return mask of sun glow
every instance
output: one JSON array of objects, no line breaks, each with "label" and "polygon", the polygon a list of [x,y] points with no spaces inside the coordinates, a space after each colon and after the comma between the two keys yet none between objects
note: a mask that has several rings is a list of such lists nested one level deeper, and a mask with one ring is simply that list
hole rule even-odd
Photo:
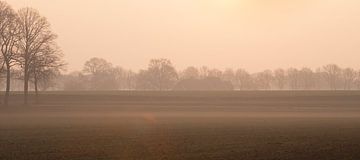
[{"label": "sun glow", "polygon": [[244,1],[242,0],[211,0],[213,5],[217,7],[224,8],[230,8],[237,7]]}]

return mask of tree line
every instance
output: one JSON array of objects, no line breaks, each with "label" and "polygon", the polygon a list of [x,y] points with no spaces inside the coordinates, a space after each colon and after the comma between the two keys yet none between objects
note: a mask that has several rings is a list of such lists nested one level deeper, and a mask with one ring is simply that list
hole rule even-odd
[{"label": "tree line", "polygon": [[177,71],[169,59],[154,59],[150,61],[147,68],[136,72],[116,66],[101,58],[93,58],[85,63],[82,71],[73,72],[69,74],[63,75],[58,80],[58,89],[63,90],[157,90],[161,91],[172,90],[360,90],[360,70],[356,70],[351,68],[342,68],[335,64],[329,64],[318,68],[314,70],[306,67],[302,68],[293,68],[270,70],[265,70],[261,72],[251,73],[243,69],[228,69],[224,70],[214,69],[205,66],[201,67],[195,67],[191,66],[181,71]]},{"label": "tree line", "polygon": [[[95,57],[85,62],[82,70],[64,74],[54,74],[45,78],[40,80],[36,87],[34,82],[30,87],[35,90],[38,86],[40,90],[88,91],[127,90],[143,90],[166,91],[175,90],[179,91],[192,90],[237,90],[241,91],[256,90],[360,90],[360,70],[356,70],[351,68],[342,68],[335,64],[329,64],[318,68],[314,70],[306,67],[302,68],[293,68],[270,70],[265,70],[261,72],[251,73],[244,69],[230,69],[222,70],[206,67],[195,67],[191,66],[179,71],[174,66],[170,60],[166,59],[151,59],[147,68],[135,72],[112,64],[104,59]],[[13,90],[21,90],[23,86],[22,80],[15,77],[12,82],[19,85]],[[13,70],[14,73],[20,73],[14,75],[21,75],[22,70]]]},{"label": "tree line", "polygon": [[55,41],[58,36],[52,32],[49,21],[44,17],[35,9],[27,7],[28,8],[22,8],[16,11],[8,4],[4,1],[0,1],[0,50],[1,54],[0,59],[0,72],[2,77],[0,79],[4,79],[5,87],[4,104],[8,106],[8,100],[10,95],[11,83],[14,79],[23,81],[24,103],[28,104],[29,83],[33,84],[37,96],[38,94],[38,84],[44,81],[46,81],[59,75],[64,64],[62,60],[62,53]]}]

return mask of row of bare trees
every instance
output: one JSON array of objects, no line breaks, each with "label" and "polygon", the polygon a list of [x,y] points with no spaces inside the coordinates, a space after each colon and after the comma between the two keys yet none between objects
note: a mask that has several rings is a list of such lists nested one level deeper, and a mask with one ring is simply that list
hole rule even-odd
[{"label": "row of bare trees", "polygon": [[190,67],[179,73],[181,79],[187,79],[191,78],[200,79],[206,77],[216,77],[225,81],[231,82],[235,90],[356,90],[360,89],[360,71],[357,71],[351,68],[342,68],[334,64],[329,64],[314,70],[305,67],[300,69],[294,68],[285,69],[267,70],[256,73],[250,73],[244,69],[236,69],[238,70],[228,69],[224,71],[216,69],[210,69],[207,67],[202,67],[198,69],[194,67]]},{"label": "row of bare trees", "polygon": [[360,72],[350,68],[342,68],[334,64],[330,64],[319,68],[315,70],[308,68],[303,68],[299,69],[295,68],[270,70],[255,73],[251,73],[243,69],[236,69],[238,70],[228,69],[223,71],[216,69],[211,69],[207,67],[189,67],[181,71],[177,71],[169,59],[154,59],[150,61],[148,68],[135,72],[116,66],[101,58],[92,58],[84,64],[83,70],[63,75],[53,81],[49,78],[45,78],[40,82],[39,87],[44,90],[48,89],[59,90],[360,90]]},{"label": "row of bare trees", "polygon": [[80,72],[74,72],[67,75],[64,75],[60,81],[61,85],[64,90],[137,90],[167,90],[171,89],[178,79],[177,73],[175,69],[170,61],[166,59],[155,59],[151,60],[149,65],[147,69],[138,71],[138,73],[118,67],[113,66],[112,64],[103,59],[99,58],[92,58],[84,64],[84,69]]},{"label": "row of bare trees", "polygon": [[360,71],[357,71],[351,68],[342,68],[334,64],[329,64],[314,70],[305,67],[300,69],[294,68],[285,69],[267,70],[256,73],[250,73],[243,69],[234,70],[230,69],[223,71],[215,69],[208,69],[207,67],[203,67],[197,70],[196,68],[192,67],[185,69],[182,73],[183,78],[195,77],[196,78],[201,78],[205,76],[209,76],[221,78],[222,80],[231,82],[236,90],[356,90],[360,89]]},{"label": "row of bare trees", "polygon": [[[45,81],[60,73],[60,70],[64,64],[62,61],[62,54],[55,42],[57,36],[51,31],[50,24],[45,17],[41,16],[37,10],[32,8],[23,8],[17,11],[16,11],[4,1],[0,1],[0,48],[1,46],[0,71],[5,72],[6,82],[5,89],[4,104],[8,106],[8,101],[10,93],[11,83],[11,78],[12,78],[17,78],[23,80],[24,99],[24,103],[28,105],[28,99],[29,83],[33,82],[35,87],[36,95],[38,90],[38,83]],[[12,71],[18,71],[15,77]]]},{"label": "row of bare trees", "polygon": [[251,73],[243,69],[227,69],[223,71],[218,69],[212,69],[208,67],[189,67],[181,71],[177,71],[169,59],[154,59],[150,61],[147,69],[141,70],[137,73],[120,67],[115,67],[110,63],[103,59],[99,58],[93,58],[85,63],[84,68],[82,72],[75,72],[67,75],[63,75],[59,89],[72,90],[360,90],[360,72],[350,68],[342,68],[334,64],[329,64],[314,70],[309,68],[303,68],[299,69],[295,68],[268,70],[255,73]]}]

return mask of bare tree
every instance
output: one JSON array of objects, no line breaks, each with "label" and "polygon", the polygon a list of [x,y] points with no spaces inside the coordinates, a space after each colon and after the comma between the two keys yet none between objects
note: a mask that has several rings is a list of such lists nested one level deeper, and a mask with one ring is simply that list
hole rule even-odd
[{"label": "bare tree", "polygon": [[238,89],[240,90],[244,90],[252,88],[253,87],[249,85],[251,85],[251,80],[252,82],[251,76],[246,70],[242,69],[238,69],[235,74],[235,82],[234,86]]},{"label": "bare tree", "polygon": [[299,73],[298,77],[300,81],[299,82],[299,87],[304,90],[309,90],[314,88],[315,87],[314,72],[309,68],[308,68],[305,67],[300,70],[299,70],[298,74]]},{"label": "bare tree", "polygon": [[354,72],[356,72],[356,77],[354,81],[356,82],[354,82],[357,90],[360,90],[360,70]]},{"label": "bare tree", "polygon": [[325,78],[326,73],[324,73],[322,67],[321,67],[314,69],[314,89],[321,90],[329,90],[329,85],[327,84],[327,80]]},{"label": "bare tree", "polygon": [[272,71],[270,70],[265,70],[265,71],[255,74],[255,78],[258,89],[262,89],[267,90],[271,89],[271,82],[273,79]]},{"label": "bare tree", "polygon": [[230,69],[226,69],[223,73],[222,75],[222,79],[225,81],[230,82],[233,84],[235,84],[236,81],[235,74],[234,70]]},{"label": "bare tree", "polygon": [[110,75],[109,75],[110,77],[113,76],[117,84],[118,85],[114,85],[114,87],[119,87],[116,89],[125,90],[131,90],[135,88],[135,72],[134,74],[131,70],[127,70],[121,67],[114,67],[111,71]]},{"label": "bare tree", "polygon": [[[56,89],[58,88],[54,88],[57,84],[57,80],[61,75],[61,74],[60,70],[53,68],[51,69],[41,71],[43,72],[36,73],[38,74],[36,82],[37,83],[36,86],[35,90],[36,92],[40,91],[44,91],[48,90],[52,88],[52,89]],[[38,96],[38,92],[36,95]],[[35,87],[35,84],[34,85]]]},{"label": "bare tree", "polygon": [[121,72],[120,68],[114,68],[112,64],[104,59],[98,58],[91,58],[89,61],[85,62],[83,72],[88,76],[89,88],[87,89],[94,90],[115,90],[119,89],[119,84],[120,86],[119,80]]},{"label": "bare tree", "polygon": [[87,88],[86,83],[83,82],[86,82],[86,77],[80,72],[72,72],[68,74],[63,76],[62,80],[63,82],[63,89],[67,91],[75,91],[86,90]]},{"label": "bare tree", "polygon": [[178,77],[177,73],[170,60],[166,59],[152,59],[149,65],[147,70],[141,70],[138,75],[137,78],[137,88],[139,89],[143,89],[147,90],[148,89],[159,90],[161,90],[159,91],[172,89],[178,79]]},{"label": "bare tree", "polygon": [[341,68],[335,64],[330,64],[323,67],[323,69],[325,78],[327,81],[331,90],[335,90],[337,89],[337,85],[338,85],[341,73]]},{"label": "bare tree", "polygon": [[127,73],[129,72],[121,67],[117,66],[117,67],[112,68],[110,72],[111,72],[112,75],[110,76],[113,76],[117,84],[116,86],[119,87],[116,89],[126,89],[128,87],[127,80]]},{"label": "bare tree", "polygon": [[6,90],[4,98],[4,104],[8,106],[8,99],[10,95],[11,75],[11,69],[15,64],[15,57],[18,52],[17,51],[17,44],[19,40],[19,37],[18,18],[14,10],[6,3],[2,1],[0,1],[0,43],[2,58],[2,62],[1,69],[6,71]]},{"label": "bare tree", "polygon": [[343,80],[344,82],[343,81],[344,85],[344,90],[350,90],[352,88],[352,84],[355,82],[357,75],[357,74],[355,70],[351,68],[347,68],[343,70],[342,73]]},{"label": "bare tree", "polygon": [[19,44],[20,50],[21,48],[21,53],[19,59],[20,64],[23,69],[24,75],[24,102],[26,106],[28,103],[28,97],[29,83],[31,72],[31,66],[36,59],[38,53],[40,53],[44,45],[50,44],[55,40],[57,36],[53,34],[50,28],[50,24],[45,17],[41,16],[37,10],[30,8],[23,8],[18,11],[20,28],[21,34],[20,33],[21,40]]},{"label": "bare tree", "polygon": [[133,90],[136,88],[136,73],[130,70],[129,69],[126,73],[126,80],[125,78],[126,84],[126,88],[124,89]]},{"label": "bare tree", "polygon": [[35,54],[30,64],[30,70],[32,74],[30,76],[32,79],[34,83],[34,87],[36,96],[36,100],[38,103],[38,86],[39,82],[44,85],[48,85],[45,83],[51,82],[52,79],[59,75],[65,64],[62,60],[63,55],[61,51],[57,46],[56,44],[52,44],[48,43],[43,45],[37,54]]},{"label": "bare tree", "polygon": [[155,84],[154,85],[154,80],[152,80],[154,76],[152,76],[150,72],[147,70],[140,70],[137,75],[136,78],[136,89],[139,90],[159,90]]},{"label": "bare tree", "polygon": [[102,73],[109,72],[113,66],[112,65],[112,64],[108,62],[104,59],[95,57],[96,58],[92,58],[88,61],[86,61],[83,70],[83,72],[87,74],[91,74],[94,75]]},{"label": "bare tree", "polygon": [[191,67],[187,67],[181,74],[181,79],[198,79],[200,78],[200,74],[198,69],[192,66]]},{"label": "bare tree", "polygon": [[208,77],[209,75],[209,68],[206,66],[202,66],[201,68],[200,66],[199,72],[200,78],[203,79]]},{"label": "bare tree", "polygon": [[[4,72],[3,74],[4,70],[4,65],[2,57],[0,57],[0,86],[2,89],[3,85],[3,76]],[[0,101],[0,104],[2,104],[2,101]]]},{"label": "bare tree", "polygon": [[287,77],[289,85],[289,87],[291,90],[295,90],[299,89],[299,70],[295,68],[289,68],[287,71]]},{"label": "bare tree", "polygon": [[164,90],[171,89],[178,79],[178,77],[177,73],[170,60],[166,59],[152,59],[150,62],[149,66],[148,71],[152,77],[151,81],[152,81],[155,86],[160,90]]},{"label": "bare tree", "polygon": [[282,69],[278,69],[274,71],[274,80],[278,89],[283,90],[285,86],[286,82],[286,74],[284,70]]},{"label": "bare tree", "polygon": [[209,72],[208,77],[217,78],[221,78],[222,76],[222,71],[218,69],[213,69],[209,70]]}]

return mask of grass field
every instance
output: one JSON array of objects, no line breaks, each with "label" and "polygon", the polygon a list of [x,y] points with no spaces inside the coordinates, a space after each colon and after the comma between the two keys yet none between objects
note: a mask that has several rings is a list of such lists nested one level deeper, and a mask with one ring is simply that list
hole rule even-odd
[{"label": "grass field", "polygon": [[157,160],[161,159],[178,160],[188,159],[193,160],[237,160],[241,159],[270,160],[288,159],[344,160],[360,159],[360,92],[291,91],[277,91],[259,92],[48,92],[41,94],[39,103],[23,107],[21,94],[16,94],[11,97],[12,105],[8,107],[0,106],[0,160],[114,160],[141,159]]}]

